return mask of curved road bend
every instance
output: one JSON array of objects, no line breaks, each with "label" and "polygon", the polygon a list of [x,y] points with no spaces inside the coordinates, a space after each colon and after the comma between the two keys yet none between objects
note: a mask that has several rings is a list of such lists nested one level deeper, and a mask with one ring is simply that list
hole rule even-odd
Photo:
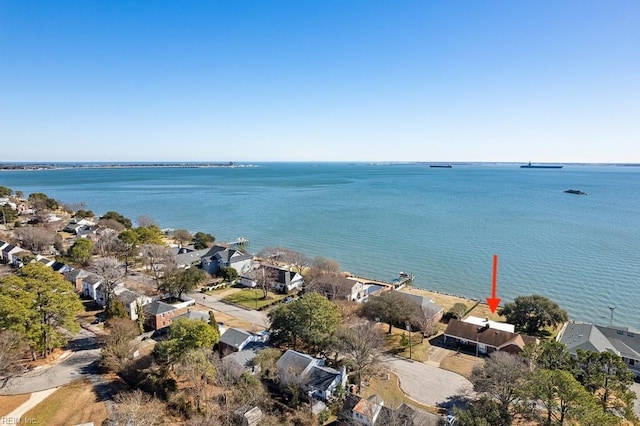
[{"label": "curved road bend", "polygon": [[468,395],[473,394],[472,385],[467,379],[455,373],[445,370],[420,362],[408,360],[403,358],[386,355],[382,359],[382,364],[397,374],[400,382],[400,386],[404,393],[416,401],[431,406],[436,407],[445,402],[451,397],[463,394]]},{"label": "curved road bend", "polygon": [[0,389],[0,394],[5,395],[23,394],[37,392],[61,386],[86,376],[91,380],[93,376],[99,374],[97,363],[100,357],[100,349],[94,333],[82,329],[69,343],[70,355],[55,364],[36,369],[17,377],[11,378],[4,388]]}]

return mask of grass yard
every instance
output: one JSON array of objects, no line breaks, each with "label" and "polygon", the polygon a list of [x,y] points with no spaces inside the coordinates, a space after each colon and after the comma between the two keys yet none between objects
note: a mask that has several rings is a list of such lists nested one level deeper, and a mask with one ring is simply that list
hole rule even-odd
[{"label": "grass yard", "polygon": [[22,394],[18,395],[14,395],[0,396],[0,417],[5,416],[20,406],[30,398],[30,394]]},{"label": "grass yard", "polygon": [[456,355],[452,355],[444,359],[440,364],[440,368],[454,372],[470,380],[473,368],[477,365],[479,366],[484,363],[484,358],[461,353]]},{"label": "grass yard", "polygon": [[[386,344],[385,345],[384,352],[389,352],[408,359],[410,354],[410,350],[409,347],[403,347],[401,343],[402,335],[408,333],[404,329],[393,327],[391,335],[387,334],[388,328],[388,324],[381,323],[377,325],[381,331],[385,333]],[[427,361],[428,359],[427,353],[430,347],[429,341],[426,337],[421,344],[421,338],[419,333],[413,331],[411,342],[412,343],[411,348],[412,355],[411,359],[421,362]]]},{"label": "grass yard", "polygon": [[86,380],[81,380],[62,387],[56,391],[22,417],[26,418],[35,419],[34,424],[43,425],[54,426],[58,425],[63,426],[92,422],[97,425],[101,424],[107,417],[106,407],[104,402],[98,401],[94,392],[93,385]]},{"label": "grass yard", "polygon": [[[249,322],[222,312],[219,312],[214,310],[214,314],[217,321],[224,323],[226,327],[231,327],[254,331],[258,331],[255,325],[254,325]],[[191,310],[204,312],[206,313],[212,309],[202,305],[196,304]]]},{"label": "grass yard", "polygon": [[268,293],[267,299],[262,299],[263,295],[263,291],[260,289],[254,289],[246,288],[248,289],[243,289],[223,297],[222,300],[233,303],[238,304],[250,309],[257,309],[271,304],[277,301],[284,299],[288,295],[269,292]]},{"label": "grass yard", "polygon": [[479,303],[475,301],[456,296],[434,292],[413,287],[409,287],[402,290],[402,291],[426,296],[433,300],[437,304],[443,307],[445,313],[457,303],[462,303],[467,306],[468,314],[471,315],[483,318],[488,318],[495,321],[504,321],[504,318],[496,314],[491,312],[487,304],[483,301]]}]

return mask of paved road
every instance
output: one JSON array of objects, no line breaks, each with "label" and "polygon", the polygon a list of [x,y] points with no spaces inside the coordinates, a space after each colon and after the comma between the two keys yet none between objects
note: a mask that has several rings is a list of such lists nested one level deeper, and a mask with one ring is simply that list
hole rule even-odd
[{"label": "paved road", "polygon": [[245,309],[222,301],[217,297],[197,292],[191,292],[186,294],[200,304],[212,308],[212,309],[244,320],[268,329],[269,321],[265,312]]},{"label": "paved road", "polygon": [[0,389],[0,394],[7,395],[31,393],[58,387],[84,377],[90,377],[98,373],[97,364],[100,357],[100,350],[97,343],[95,333],[82,329],[69,343],[70,352],[63,360],[51,365],[35,369],[21,376],[10,379],[4,388]]},{"label": "paved road", "polygon": [[472,385],[467,379],[455,373],[445,370],[423,363],[392,356],[384,356],[383,361],[383,365],[396,373],[400,381],[400,385],[405,394],[417,401],[434,407],[447,402],[448,399],[456,395],[465,394],[472,394]]}]

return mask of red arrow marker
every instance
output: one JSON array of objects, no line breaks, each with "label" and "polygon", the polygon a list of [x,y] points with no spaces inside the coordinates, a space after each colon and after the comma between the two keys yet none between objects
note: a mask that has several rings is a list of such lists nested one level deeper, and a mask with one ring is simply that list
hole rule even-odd
[{"label": "red arrow marker", "polygon": [[496,297],[497,289],[497,274],[498,256],[494,254],[493,259],[493,266],[492,289],[492,295],[490,298],[486,298],[489,307],[492,313],[494,314],[500,303],[501,299]]}]

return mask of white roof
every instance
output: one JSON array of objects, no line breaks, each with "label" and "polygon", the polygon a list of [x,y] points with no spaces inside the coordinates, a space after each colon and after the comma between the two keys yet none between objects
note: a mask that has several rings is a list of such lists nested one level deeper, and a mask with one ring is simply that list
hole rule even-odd
[{"label": "white roof", "polygon": [[510,324],[506,323],[497,322],[483,318],[475,317],[473,316],[469,316],[462,321],[468,323],[480,326],[484,326],[488,323],[490,328],[508,332],[515,333],[515,325]]}]

